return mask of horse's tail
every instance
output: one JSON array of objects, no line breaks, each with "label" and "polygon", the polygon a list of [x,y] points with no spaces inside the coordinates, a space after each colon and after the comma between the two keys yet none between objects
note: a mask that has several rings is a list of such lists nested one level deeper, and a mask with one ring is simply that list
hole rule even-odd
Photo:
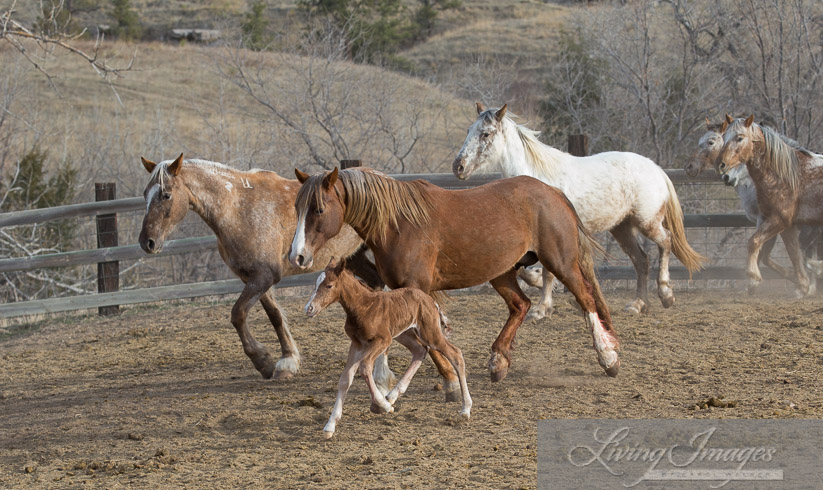
[{"label": "horse's tail", "polygon": [[663,226],[671,232],[672,240],[672,251],[677,258],[686,266],[690,274],[695,271],[700,270],[707,259],[695,251],[688,243],[685,234],[682,211],[676,191],[670,179],[664,174],[668,188],[669,194],[669,198],[666,204]]}]

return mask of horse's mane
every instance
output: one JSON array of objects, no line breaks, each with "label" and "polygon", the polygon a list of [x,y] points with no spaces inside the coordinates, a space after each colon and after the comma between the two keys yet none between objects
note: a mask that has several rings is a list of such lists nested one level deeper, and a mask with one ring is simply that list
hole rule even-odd
[{"label": "horse's mane", "polygon": [[[228,165],[219,162],[201,159],[192,158],[183,160],[182,165],[185,167],[194,167],[206,170],[213,170],[217,169],[223,171],[242,174],[249,173],[263,172],[266,170],[257,169],[253,169],[246,171],[237,169]],[[164,190],[169,178],[171,178],[169,171],[169,166],[175,160],[165,160],[158,163],[154,168],[150,176],[149,182],[159,184],[161,190]]]},{"label": "horse's mane", "polygon": [[[759,128],[763,136],[762,140],[753,133],[751,141],[763,141],[765,148],[765,155],[764,162],[767,168],[774,172],[781,181],[788,185],[790,189],[795,190],[799,187],[800,175],[798,156],[799,152],[811,157],[811,152],[801,146],[795,141],[782,135],[775,130],[768,126],[752,123]],[[739,118],[733,122],[729,129],[732,133],[745,130],[745,122]]]},{"label": "horse's mane", "polygon": [[[418,185],[413,182],[402,182],[389,177],[382,173],[368,168],[341,170],[338,175],[338,179],[342,184],[345,191],[345,203],[346,209],[344,219],[349,224],[363,229],[366,240],[385,239],[389,225],[398,228],[398,218],[406,219],[417,227],[428,223],[432,204],[427,194],[423,193]],[[301,187],[297,195],[296,206],[298,210],[306,210],[313,199],[317,210],[325,209],[322,197],[324,173],[311,176]],[[339,188],[335,185],[335,191],[340,199],[344,199]]]},{"label": "horse's mane", "polygon": [[[503,120],[513,124],[523,146],[527,164],[534,168],[537,174],[545,178],[550,181],[556,181],[559,177],[556,162],[556,157],[551,154],[549,150],[560,151],[543,143],[538,139],[539,131],[533,130],[523,125],[517,123],[513,118],[518,116],[507,112]],[[494,119],[496,110],[492,109],[485,112],[484,117],[489,121]]]}]

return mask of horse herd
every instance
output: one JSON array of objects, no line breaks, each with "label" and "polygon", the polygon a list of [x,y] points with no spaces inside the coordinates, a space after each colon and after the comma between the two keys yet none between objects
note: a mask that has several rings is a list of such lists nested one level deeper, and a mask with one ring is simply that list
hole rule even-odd
[{"label": "horse herd", "polygon": [[[461,351],[448,340],[449,322],[434,299],[442,291],[489,283],[508,305],[509,317],[491,349],[489,368],[492,381],[503,380],[511,364],[511,347],[518,327],[526,319],[531,303],[518,284],[518,271],[539,262],[543,266],[542,296],[530,319],[552,314],[551,290],[556,278],[572,293],[588,327],[599,363],[609,376],[618,375],[619,345],[610,312],[595,275],[593,254],[602,250],[589,233],[608,230],[631,259],[637,273],[637,294],[624,309],[636,313],[646,313],[649,259],[637,240],[640,233],[656,243],[659,250],[658,298],[666,309],[676,301],[669,283],[668,263],[671,252],[692,272],[706,261],[687,244],[678,197],[667,175],[651,160],[629,152],[609,152],[577,158],[539,142],[536,132],[514,122],[506,107],[488,109],[477,103],[477,116],[453,164],[453,173],[462,180],[483,169],[499,168],[505,178],[467,190],[446,190],[425,181],[400,182],[368,167],[308,175],[296,169],[297,182],[263,170],[240,171],[216,162],[179,158],[158,163],[142,158],[143,167],[151,174],[144,192],[146,211],[138,242],[147,253],[159,253],[167,236],[192,208],[216,234],[220,256],[245,285],[230,314],[246,354],[264,378],[286,379],[298,372],[302,358],[270,288],[287,275],[322,270],[304,312],[311,317],[333,302],[340,302],[346,313],[345,331],[351,341],[347,363],[340,380],[337,399],[323,434],[331,438],[342,413],[343,399],[359,369],[371,393],[373,413],[390,412],[428,352],[442,377],[446,400],[462,400],[461,414],[469,417],[472,403],[466,383],[465,364]],[[757,253],[764,242],[780,232],[792,259],[799,291],[807,295],[809,282],[804,267],[821,267],[821,262],[801,259],[796,224],[823,224],[823,201],[808,184],[823,179],[823,159],[747,119],[710,127],[687,171],[694,175],[714,163],[729,181],[740,178],[740,165],[746,163],[757,194],[758,229],[750,242],[749,276],[758,282]],[[272,352],[249,332],[246,320],[249,310],[259,300],[280,339],[281,357],[275,362]],[[396,383],[384,355],[394,338],[413,353],[408,370]],[[792,151],[772,150],[774,144],[786,144]]]}]

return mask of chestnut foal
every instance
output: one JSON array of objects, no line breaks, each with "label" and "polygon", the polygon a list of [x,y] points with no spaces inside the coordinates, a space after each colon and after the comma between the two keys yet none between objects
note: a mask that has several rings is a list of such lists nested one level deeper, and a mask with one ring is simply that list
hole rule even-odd
[{"label": "chestnut foal", "polygon": [[[315,290],[305,307],[306,314],[311,318],[333,302],[339,302],[346,313],[345,331],[351,340],[346,367],[341,375],[337,397],[330,417],[324,429],[325,438],[331,438],[341,417],[344,399],[358,368],[370,391],[372,402],[370,410],[374,413],[391,413],[398,397],[405,392],[412,378],[430,349],[440,352],[456,368],[462,394],[463,405],[460,414],[468,418],[472,404],[466,381],[464,360],[461,350],[447,340],[443,330],[449,331],[447,320],[434,300],[419,289],[403,288],[382,292],[374,292],[358,280],[344,267],[345,259],[338,264],[333,257],[323,273],[318,277]],[[395,386],[385,397],[380,393],[372,376],[373,366],[377,357],[387,351],[393,338],[412,352],[412,360],[408,369]]]}]

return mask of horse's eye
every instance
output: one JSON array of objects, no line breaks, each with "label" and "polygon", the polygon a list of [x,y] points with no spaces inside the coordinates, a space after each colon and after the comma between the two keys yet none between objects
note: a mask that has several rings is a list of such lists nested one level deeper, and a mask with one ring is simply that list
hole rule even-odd
[{"label": "horse's eye", "polygon": [[741,135],[737,137],[737,142],[742,142],[744,140],[744,136]]},{"label": "horse's eye", "polygon": [[485,131],[481,133],[481,138],[486,139],[490,136],[490,132]]},{"label": "horse's eye", "polygon": [[167,200],[171,199],[171,194],[167,192],[163,192],[161,196],[162,200]]},{"label": "horse's eye", "polygon": [[316,208],[315,210],[315,214],[318,215],[322,215],[324,211],[322,208]]}]

